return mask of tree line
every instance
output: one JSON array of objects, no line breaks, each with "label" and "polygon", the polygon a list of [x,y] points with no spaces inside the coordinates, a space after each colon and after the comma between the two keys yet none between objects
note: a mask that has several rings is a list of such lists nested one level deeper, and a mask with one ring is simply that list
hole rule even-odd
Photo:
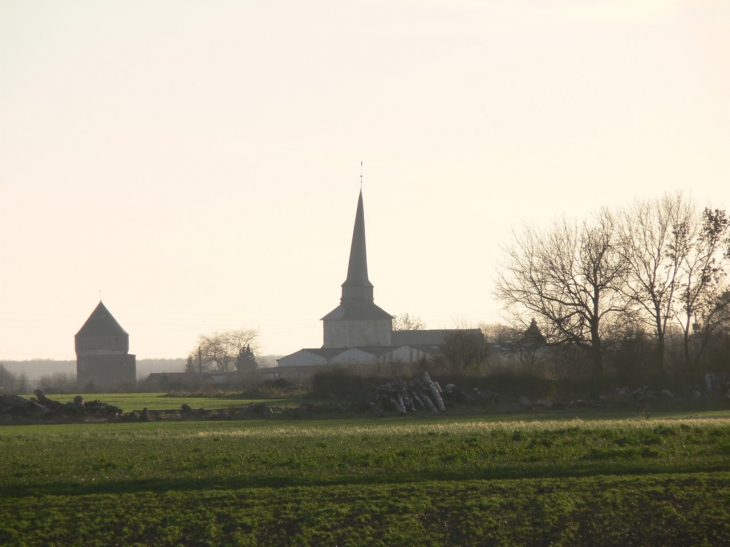
[{"label": "tree line", "polygon": [[6,394],[29,393],[34,389],[40,389],[47,393],[71,393],[77,389],[76,377],[75,373],[68,373],[60,372],[44,375],[38,378],[31,378],[24,372],[15,374],[2,363],[0,363],[0,394]]},{"label": "tree line", "polygon": [[258,331],[254,329],[240,329],[221,332],[215,332],[200,335],[196,345],[187,357],[186,372],[195,373],[202,373],[211,371],[228,372],[238,371],[240,372],[258,369],[257,356],[259,350]]},{"label": "tree line", "polygon": [[[730,350],[730,290],[727,279],[730,262],[730,221],[725,211],[708,207],[700,209],[680,192],[614,209],[605,208],[585,219],[558,219],[545,229],[527,225],[513,232],[513,241],[507,246],[497,274],[495,296],[504,306],[512,332],[538,331],[548,347],[576,348],[595,379],[606,373],[606,357],[613,357],[612,366],[622,366],[616,361],[617,347],[623,346],[623,360],[636,361],[636,352],[642,352],[641,366],[660,384],[671,378],[696,382],[704,372],[714,367],[730,369],[730,351],[710,359],[712,350],[724,345]],[[627,350],[633,344],[634,354]],[[668,345],[674,351],[668,356]]]}]

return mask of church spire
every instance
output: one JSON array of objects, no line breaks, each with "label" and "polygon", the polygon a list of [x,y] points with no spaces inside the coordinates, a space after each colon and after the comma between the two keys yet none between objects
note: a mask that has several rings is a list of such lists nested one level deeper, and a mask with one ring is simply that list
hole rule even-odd
[{"label": "church spire", "polygon": [[342,294],[340,305],[322,318],[324,325],[324,348],[368,346],[389,346],[392,327],[392,316],[376,305],[373,298],[373,286],[368,277],[363,198],[361,191],[359,196],[350,252],[347,277],[342,286]]},{"label": "church spire", "polygon": [[368,277],[363,199],[361,191],[359,196],[351,246],[348,269],[347,278],[342,287],[342,295],[341,302],[352,301],[373,301],[373,286]]}]

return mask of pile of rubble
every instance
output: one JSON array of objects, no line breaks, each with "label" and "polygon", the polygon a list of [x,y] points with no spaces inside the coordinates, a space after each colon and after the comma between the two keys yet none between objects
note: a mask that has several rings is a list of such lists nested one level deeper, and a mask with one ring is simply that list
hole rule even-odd
[{"label": "pile of rubble", "polygon": [[[669,403],[674,402],[677,398],[673,393],[666,389],[660,390],[652,390],[647,386],[635,390],[631,390],[626,388],[617,388],[615,391],[620,398],[625,402],[646,403]],[[693,398],[699,400],[702,396],[699,391],[693,390],[692,393]]]},{"label": "pile of rubble", "polygon": [[252,402],[246,406],[207,410],[203,408],[194,409],[189,404],[183,404],[180,409],[158,410],[150,410],[146,408],[125,413],[118,407],[96,400],[87,402],[80,396],[76,396],[72,402],[63,403],[49,399],[41,390],[35,390],[35,397],[26,398],[16,395],[0,395],[0,423],[36,423],[40,421],[55,420],[64,422],[81,420],[135,422],[193,420],[224,420],[258,418],[273,418],[275,411],[271,407],[262,403]]},{"label": "pile of rubble", "polygon": [[35,397],[25,398],[18,395],[0,395],[0,417],[21,418],[33,418],[76,417],[89,416],[105,418],[117,417],[122,415],[122,409],[98,400],[87,402],[80,396],[76,396],[72,402],[63,403],[49,399],[42,391],[37,389],[34,393]]},{"label": "pile of rubble", "polygon": [[391,409],[403,414],[410,412],[415,412],[419,409],[428,410],[435,413],[445,411],[445,403],[441,395],[443,391],[438,382],[431,381],[428,373],[424,372],[408,382],[400,379],[377,386],[373,385],[367,397],[370,406],[376,409]]},{"label": "pile of rubble", "polygon": [[310,418],[351,413],[373,413],[377,416],[389,411],[405,414],[421,411],[443,413],[449,407],[464,405],[490,407],[494,410],[510,412],[581,409],[599,409],[675,407],[681,403],[696,402],[711,396],[730,399],[730,375],[719,373],[705,375],[705,395],[695,388],[688,388],[678,395],[666,389],[653,390],[646,386],[639,389],[619,388],[609,395],[593,399],[579,399],[568,402],[532,401],[525,396],[514,399],[487,389],[472,388],[468,390],[461,389],[452,384],[447,384],[443,387],[423,372],[410,379],[396,379],[381,385],[372,385],[364,398],[344,402],[304,403],[295,408],[274,408],[262,403],[253,402],[244,406],[210,410],[193,408],[185,403],[180,409],[158,410],[137,410],[124,414],[121,408],[96,400],[87,402],[79,395],[72,402],[64,403],[50,399],[39,389],[34,392],[34,397],[26,398],[16,395],[0,395],[0,423],[22,423],[52,420],[60,421],[99,420],[134,422],[181,420],[223,420],[287,418]]},{"label": "pile of rubble", "polygon": [[[701,392],[693,388],[680,395],[676,395],[667,389],[653,390],[647,386],[637,389],[619,388],[607,396],[603,395],[595,399],[580,399],[558,402],[543,400],[532,401],[526,396],[519,397],[516,401],[511,397],[504,397],[492,390],[475,388],[471,390],[463,390],[452,384],[447,384],[442,388],[437,381],[432,381],[428,374],[424,372],[410,380],[397,379],[381,385],[373,385],[367,395],[366,402],[377,415],[383,411],[395,411],[402,414],[424,410],[432,412],[444,412],[447,405],[475,405],[497,407],[503,411],[518,411],[526,409],[537,411],[553,411],[575,409],[591,409],[644,408],[648,406],[673,407],[683,402],[697,402],[704,398]],[[730,375],[715,377],[706,380],[708,387],[730,399]]]},{"label": "pile of rubble", "polygon": [[463,391],[448,383],[443,389],[438,382],[431,379],[426,371],[410,380],[397,379],[382,385],[372,385],[367,397],[367,401],[372,410],[394,410],[401,414],[425,410],[435,413],[446,411],[446,403],[481,402],[485,401],[493,403],[499,401],[499,394],[488,390],[481,391],[476,388],[471,392]]}]

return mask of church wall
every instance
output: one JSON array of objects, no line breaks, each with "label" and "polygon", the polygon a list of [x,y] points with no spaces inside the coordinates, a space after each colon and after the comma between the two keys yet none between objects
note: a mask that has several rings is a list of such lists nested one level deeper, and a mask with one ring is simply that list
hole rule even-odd
[{"label": "church wall", "polygon": [[388,319],[378,319],[376,320],[336,320],[324,321],[324,348],[330,348],[368,346],[391,346],[392,320]]}]

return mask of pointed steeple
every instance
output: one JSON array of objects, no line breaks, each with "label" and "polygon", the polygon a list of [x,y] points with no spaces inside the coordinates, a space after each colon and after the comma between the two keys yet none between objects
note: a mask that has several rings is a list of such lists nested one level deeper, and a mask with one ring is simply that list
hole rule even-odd
[{"label": "pointed steeple", "polygon": [[[369,280],[368,275],[364,215],[362,190],[359,196],[353,233],[349,260],[347,278],[342,285],[342,293],[340,305],[324,317],[323,321],[340,321],[383,320],[390,321],[392,316],[374,304],[373,285]],[[387,330],[390,332],[390,325]]]},{"label": "pointed steeple", "polygon": [[104,354],[128,354],[129,346],[129,335],[120,325],[101,301],[75,336],[75,347],[77,356]]},{"label": "pointed steeple", "polygon": [[362,190],[359,196],[351,246],[347,276],[346,280],[342,286],[342,295],[341,302],[352,301],[373,301],[373,286],[368,277],[366,244]]},{"label": "pointed steeple", "polygon": [[128,335],[101,301],[75,336],[79,337],[120,336],[128,336]]}]

